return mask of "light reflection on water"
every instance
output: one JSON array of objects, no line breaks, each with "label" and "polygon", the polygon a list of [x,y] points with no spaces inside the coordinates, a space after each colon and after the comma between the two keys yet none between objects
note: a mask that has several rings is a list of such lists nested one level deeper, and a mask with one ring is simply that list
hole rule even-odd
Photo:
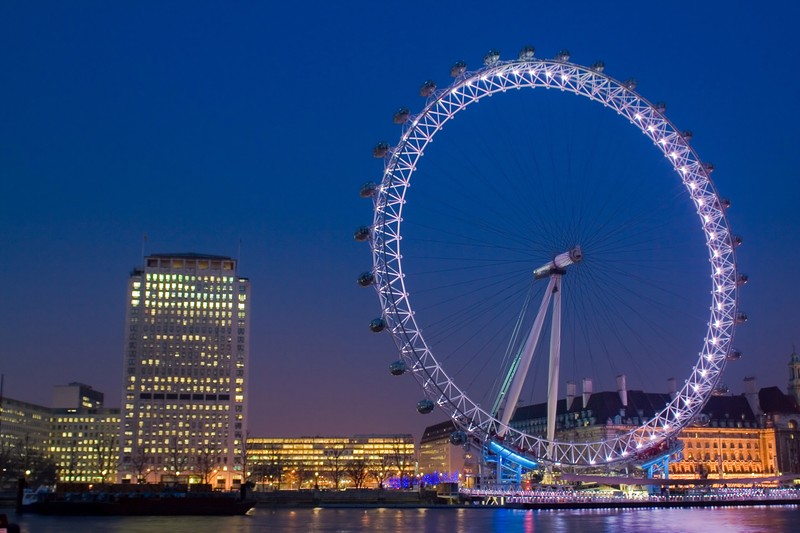
[{"label": "light reflection on water", "polygon": [[22,533],[83,533],[87,531],[100,531],[110,533],[195,533],[214,532],[357,533],[378,531],[427,532],[469,532],[480,533],[494,531],[513,533],[554,532],[605,532],[688,533],[718,531],[729,533],[781,532],[795,531],[800,514],[798,506],[753,506],[730,508],[596,510],[540,510],[534,511],[486,508],[434,509],[282,509],[256,508],[249,516],[235,517],[49,517],[32,515],[16,516],[4,509],[11,520],[20,524]]}]

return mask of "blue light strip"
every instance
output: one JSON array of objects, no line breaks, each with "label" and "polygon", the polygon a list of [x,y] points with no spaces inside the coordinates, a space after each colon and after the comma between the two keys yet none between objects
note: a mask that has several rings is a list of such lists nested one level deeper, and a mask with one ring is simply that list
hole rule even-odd
[{"label": "blue light strip", "polygon": [[501,445],[494,441],[489,441],[488,446],[489,450],[502,458],[510,461],[522,466],[523,468],[531,470],[538,467],[539,464]]}]

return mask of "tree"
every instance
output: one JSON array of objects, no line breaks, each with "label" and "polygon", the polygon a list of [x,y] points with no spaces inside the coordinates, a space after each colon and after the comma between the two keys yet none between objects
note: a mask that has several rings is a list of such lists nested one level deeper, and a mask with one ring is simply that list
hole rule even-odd
[{"label": "tree", "polygon": [[70,448],[66,468],[59,471],[59,479],[62,481],[75,481],[77,467],[79,462],[79,453],[73,440],[73,446]]},{"label": "tree", "polygon": [[408,454],[405,451],[402,440],[398,439],[395,443],[392,457],[392,461],[399,471],[400,488],[403,488],[403,482],[407,473],[407,471],[412,464],[412,457]]},{"label": "tree", "polygon": [[211,477],[216,467],[220,455],[218,450],[206,447],[202,449],[198,450],[197,465],[197,470],[201,475],[205,484],[211,484]]},{"label": "tree", "polygon": [[146,482],[146,473],[149,465],[148,465],[150,458],[146,454],[144,448],[139,448],[135,454],[131,458],[131,465],[137,477],[137,483]]},{"label": "tree", "polygon": [[313,478],[314,472],[306,467],[301,460],[295,468],[295,475],[297,479],[298,489],[301,489],[304,482],[305,481]]},{"label": "tree", "polygon": [[325,459],[328,469],[328,471],[332,479],[335,490],[339,488],[339,484],[343,475],[346,465],[344,459],[346,451],[344,448],[332,448],[324,451]]},{"label": "tree", "polygon": [[188,460],[185,451],[177,435],[172,435],[169,440],[170,446],[169,453],[170,465],[175,473],[176,475],[187,467]]},{"label": "tree", "polygon": [[27,479],[28,483],[34,486],[43,485],[51,485],[55,483],[57,476],[57,467],[52,458],[44,455],[34,444],[27,432],[24,437],[15,439],[13,443],[6,439],[0,449],[0,473],[5,483],[11,482],[23,477]]},{"label": "tree", "polygon": [[251,463],[251,471],[247,481],[259,482],[263,483],[268,480],[271,482],[275,480],[278,489],[280,489],[284,472],[284,466],[279,456],[274,456],[269,459]]},{"label": "tree", "polygon": [[15,463],[13,456],[13,448],[4,435],[0,435],[0,486],[4,486],[10,482],[16,480]]},{"label": "tree", "polygon": [[18,465],[21,472],[25,472],[26,474],[35,470],[34,465],[38,458],[39,452],[33,445],[31,441],[30,434],[26,432],[23,438],[18,441],[17,452]]},{"label": "tree", "polygon": [[118,457],[117,450],[115,445],[118,437],[116,434],[111,434],[101,433],[98,437],[94,445],[96,471],[104,484],[107,480],[108,476],[117,469],[118,463]]},{"label": "tree", "polygon": [[368,463],[366,459],[362,457],[358,458],[355,458],[347,462],[345,470],[347,474],[353,482],[354,488],[358,489],[363,487],[368,474]]},{"label": "tree", "polygon": [[250,474],[248,471],[249,466],[248,453],[248,440],[250,437],[250,431],[246,430],[240,446],[239,451],[235,460],[241,468],[243,482],[249,481]]},{"label": "tree", "polygon": [[392,458],[388,455],[382,455],[380,458],[371,462],[368,467],[368,474],[373,477],[380,488],[384,488],[384,481],[390,476],[392,465]]}]

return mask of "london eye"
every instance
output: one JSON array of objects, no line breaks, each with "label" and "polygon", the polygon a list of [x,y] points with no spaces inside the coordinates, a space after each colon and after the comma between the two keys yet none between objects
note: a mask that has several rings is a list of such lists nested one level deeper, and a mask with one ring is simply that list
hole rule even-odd
[{"label": "london eye", "polygon": [[[443,410],[457,426],[453,443],[472,441],[532,463],[581,467],[619,464],[670,441],[697,416],[720,382],[726,363],[740,355],[733,348],[734,328],[747,318],[738,310],[738,288],[747,278],[737,272],[735,249],[742,241],[731,232],[725,210],[730,206],[711,181],[712,165],[703,161],[690,143],[691,133],[679,130],[667,116],[665,103],[652,103],[638,93],[635,80],[619,80],[607,74],[601,61],[586,67],[573,62],[566,50],[549,59],[536,58],[532,47],[524,47],[516,59],[503,60],[491,50],[476,71],[459,61],[450,68],[451,83],[443,88],[430,79],[419,87],[424,103],[418,113],[401,107],[392,118],[402,128],[398,141],[377,143],[372,154],[384,163],[381,178],[364,184],[359,193],[373,202],[372,223],[359,228],[354,237],[371,245],[372,268],[359,276],[358,284],[375,288],[382,312],[368,325],[373,332],[389,332],[399,355],[389,368],[393,375],[413,375],[424,393],[416,408],[420,413]],[[558,403],[564,392],[575,396],[575,380],[589,375],[599,388],[623,381],[643,389],[656,387],[659,379],[677,378],[670,398],[651,413],[628,420],[623,430],[577,439],[557,431]],[[514,426],[518,406],[540,402],[547,423],[533,429]]]}]

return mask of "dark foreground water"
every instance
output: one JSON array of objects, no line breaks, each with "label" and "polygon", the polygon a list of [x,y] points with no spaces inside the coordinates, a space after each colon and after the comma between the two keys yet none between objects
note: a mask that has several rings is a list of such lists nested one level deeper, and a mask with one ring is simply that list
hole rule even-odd
[{"label": "dark foreground water", "polygon": [[473,532],[477,533],[492,532],[644,532],[649,533],[708,532],[763,532],[776,533],[800,531],[800,506],[755,506],[731,508],[607,510],[580,510],[536,511],[482,508],[440,509],[282,509],[256,508],[246,517],[49,517],[33,515],[16,516],[8,510],[1,510],[20,525],[23,533],[145,533],[312,532],[318,533],[395,532],[440,532],[444,533]]}]

